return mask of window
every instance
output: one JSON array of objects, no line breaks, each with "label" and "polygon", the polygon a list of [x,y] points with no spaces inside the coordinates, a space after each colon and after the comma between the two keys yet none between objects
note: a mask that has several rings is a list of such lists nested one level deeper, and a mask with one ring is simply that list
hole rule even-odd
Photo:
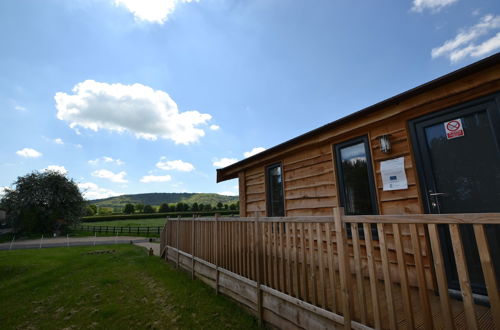
[{"label": "window", "polygon": [[282,170],[280,164],[270,165],[266,170],[267,184],[267,202],[268,216],[284,216],[284,200],[283,191]]},{"label": "window", "polygon": [[[346,215],[364,215],[377,214],[376,200],[375,193],[370,155],[368,147],[368,141],[367,137],[362,137],[336,145],[335,150],[338,179],[338,183],[340,195],[340,202],[343,207]],[[377,238],[377,230],[375,225],[372,225],[373,238]],[[359,232],[361,237],[365,237],[361,226]],[[347,230],[350,237],[350,225],[348,223]]]},{"label": "window", "polygon": [[362,137],[335,146],[340,193],[340,201],[345,210],[345,215],[362,215],[377,214],[376,203],[372,172],[371,161],[368,150],[368,142],[366,137]]}]

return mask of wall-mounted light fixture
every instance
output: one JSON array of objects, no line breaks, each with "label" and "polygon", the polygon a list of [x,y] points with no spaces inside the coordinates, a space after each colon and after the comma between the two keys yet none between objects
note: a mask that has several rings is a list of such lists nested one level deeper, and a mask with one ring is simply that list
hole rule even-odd
[{"label": "wall-mounted light fixture", "polygon": [[389,134],[387,134],[379,136],[380,148],[380,150],[384,153],[389,153],[391,149],[390,136]]}]

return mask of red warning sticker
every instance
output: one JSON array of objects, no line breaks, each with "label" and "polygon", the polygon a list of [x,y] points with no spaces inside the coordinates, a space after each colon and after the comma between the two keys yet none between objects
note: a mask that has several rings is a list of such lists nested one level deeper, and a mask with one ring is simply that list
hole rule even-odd
[{"label": "red warning sticker", "polygon": [[456,119],[444,123],[447,139],[453,139],[455,138],[464,136],[464,130],[462,124],[461,119]]}]

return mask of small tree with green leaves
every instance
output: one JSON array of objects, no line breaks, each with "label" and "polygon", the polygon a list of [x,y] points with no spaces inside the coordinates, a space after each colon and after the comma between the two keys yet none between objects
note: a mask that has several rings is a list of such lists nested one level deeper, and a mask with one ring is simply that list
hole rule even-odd
[{"label": "small tree with green leaves", "polygon": [[18,178],[12,185],[16,188],[7,190],[5,194],[0,201],[1,206],[6,209],[8,220],[13,226],[16,231],[38,233],[49,233],[63,230],[69,226],[79,221],[80,217],[84,215],[86,206],[83,197],[76,184],[73,180],[58,172],[52,171],[47,171],[41,172],[36,171]]},{"label": "small tree with green leaves", "polygon": [[194,202],[191,207],[192,211],[196,212],[199,211],[199,206],[197,202]]},{"label": "small tree with green leaves", "polygon": [[135,210],[139,213],[143,213],[144,205],[145,204],[139,203],[137,204],[135,204]]},{"label": "small tree with green leaves", "polygon": [[220,210],[223,208],[223,203],[222,202],[218,202],[217,205],[217,209]]},{"label": "small tree with green leaves", "polygon": [[126,214],[133,214],[135,212],[135,208],[133,204],[129,203],[127,203],[124,208],[124,211],[122,211]]},{"label": "small tree with green leaves", "polygon": [[158,212],[161,213],[165,213],[170,211],[169,205],[166,203],[162,203],[159,208]]},{"label": "small tree with green leaves", "polygon": [[143,209],[143,213],[155,213],[155,209],[150,205],[145,205]]}]

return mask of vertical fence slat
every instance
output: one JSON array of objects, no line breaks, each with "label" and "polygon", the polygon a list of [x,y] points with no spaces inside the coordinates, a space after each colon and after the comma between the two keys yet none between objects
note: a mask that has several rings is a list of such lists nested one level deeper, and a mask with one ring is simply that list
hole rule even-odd
[{"label": "vertical fence slat", "polygon": [[461,291],[465,310],[466,321],[468,329],[477,329],[477,321],[475,313],[472,293],[465,254],[460,232],[459,225],[455,224],[450,224],[449,226],[452,243],[459,281]]},{"label": "vertical fence slat", "polygon": [[309,247],[310,269],[311,276],[310,278],[310,282],[312,285],[312,304],[317,305],[318,296],[317,293],[316,272],[315,260],[314,255],[314,242],[313,227],[310,221],[307,225],[309,237],[309,242],[308,247]]},{"label": "vertical fence slat", "polygon": [[219,277],[220,257],[220,246],[221,248],[220,239],[219,216],[217,213],[215,216],[215,257],[216,273],[215,284],[215,288],[217,295],[219,292]]},{"label": "vertical fence slat", "polygon": [[287,293],[288,295],[293,296],[293,285],[294,287],[293,278],[293,273],[292,252],[292,247],[293,245],[292,240],[292,236],[291,232],[292,228],[291,223],[287,223],[285,224],[286,228],[285,231],[286,237],[285,241],[286,239],[287,265],[287,272],[286,270],[287,278],[287,285],[288,283]]},{"label": "vertical fence slat", "polygon": [[297,235],[298,237],[297,229],[297,225],[295,222],[292,225],[293,234],[292,232],[293,241],[293,247],[294,261],[295,277],[294,275],[296,285],[295,288],[295,297],[299,299],[300,299],[301,290],[300,275],[299,251],[298,246],[298,240]]},{"label": "vertical fence slat", "polygon": [[453,316],[450,304],[447,279],[445,271],[445,267],[442,253],[440,240],[436,224],[429,224],[428,227],[429,235],[433,257],[435,271],[440,299],[441,310],[443,319],[446,329],[450,329],[450,330],[455,328],[453,320]]},{"label": "vertical fence slat", "polygon": [[424,269],[422,261],[422,257],[420,241],[420,237],[418,233],[418,228],[416,224],[410,224],[410,232],[414,255],[415,264],[417,273],[417,278],[419,289],[419,295],[423,314],[424,318],[424,327],[427,329],[433,329],[433,322],[431,309],[429,299],[429,292],[428,292]]},{"label": "vertical fence slat", "polygon": [[364,292],[364,287],[362,269],[361,258],[360,253],[358,224],[354,222],[351,226],[352,238],[354,258],[355,272],[356,270],[357,296],[358,300],[357,305],[359,307],[361,322],[365,325],[367,320],[366,309],[366,302]]},{"label": "vertical fence slat", "polygon": [[382,264],[386,297],[386,302],[389,318],[389,324],[391,329],[397,329],[396,320],[396,314],[395,310],[393,293],[392,288],[392,283],[389,266],[388,254],[388,250],[386,241],[386,237],[384,228],[384,224],[378,222],[377,226],[379,238],[379,242],[381,254]]},{"label": "vertical fence slat", "polygon": [[194,279],[195,271],[195,258],[194,260],[195,254],[195,216],[194,214],[191,223],[191,246],[192,264],[192,268],[191,273],[192,279]]},{"label": "vertical fence slat", "polygon": [[[254,227],[255,239],[254,244],[255,258],[254,260],[256,273],[257,291],[257,308],[259,324],[259,327],[262,327],[263,314],[262,303],[262,292],[260,287],[262,280],[262,274],[260,264],[260,259],[261,261],[260,255],[265,255],[265,250],[260,243],[262,239],[261,225],[258,221],[254,221]],[[258,217],[255,218],[258,219]],[[264,251],[264,253],[261,252]]]},{"label": "vertical fence slat", "polygon": [[286,292],[285,272],[286,272],[285,268],[284,253],[284,237],[285,235],[284,230],[285,226],[284,223],[280,222],[278,224],[280,240],[280,265],[281,269],[280,276],[280,286],[281,292]]},{"label": "vertical fence slat", "polygon": [[179,268],[179,260],[180,256],[179,249],[179,229],[180,221],[180,217],[179,215],[177,219],[176,238],[176,247],[177,251],[176,262],[176,267]]},{"label": "vertical fence slat", "polygon": [[330,289],[332,297],[332,311],[338,314],[336,299],[337,299],[336,286],[337,281],[336,274],[336,264],[334,258],[333,246],[332,231],[331,223],[329,221],[326,225],[327,235],[326,234],[327,240],[328,266],[329,267],[328,274],[329,272]]},{"label": "vertical fence slat", "polygon": [[337,244],[337,249],[339,257],[339,269],[341,289],[341,297],[343,309],[344,323],[344,329],[351,329],[351,304],[349,291],[351,274],[350,272],[348,251],[343,221],[342,218],[342,214],[338,207],[334,209],[334,218],[336,234]]},{"label": "vertical fence slat", "polygon": [[273,254],[274,274],[274,278],[273,289],[279,290],[279,277],[278,254],[278,230],[276,222],[273,222]]},{"label": "vertical fence slat", "polygon": [[494,318],[495,326],[500,329],[500,299],[494,266],[492,261],[491,254],[487,239],[484,225],[478,224],[474,224],[473,226],[481,262],[483,273],[491,307],[491,314]]},{"label": "vertical fence slat", "polygon": [[372,304],[372,308],[374,323],[376,329],[381,329],[381,319],[377,288],[377,282],[375,270],[375,264],[373,248],[373,240],[372,236],[371,227],[369,223],[364,223],[363,226],[367,256],[367,260],[369,273],[370,289]]},{"label": "vertical fence slat", "polygon": [[411,298],[411,294],[410,289],[408,283],[408,277],[406,263],[404,256],[403,242],[401,237],[400,224],[393,224],[394,241],[396,250],[396,254],[400,279],[401,288],[402,294],[403,304],[405,315],[406,325],[407,329],[415,329],[414,317],[412,307]]},{"label": "vertical fence slat", "polygon": [[318,253],[319,265],[320,289],[321,307],[325,309],[327,304],[326,296],[325,279],[324,273],[325,271],[323,256],[324,255],[323,250],[323,240],[324,242],[323,235],[322,224],[319,222],[317,222],[316,227],[317,227],[318,237]]},{"label": "vertical fence slat", "polygon": [[301,242],[302,262],[302,286],[304,291],[302,299],[305,301],[309,301],[309,293],[307,270],[306,244],[305,226],[304,223],[300,223]]}]

